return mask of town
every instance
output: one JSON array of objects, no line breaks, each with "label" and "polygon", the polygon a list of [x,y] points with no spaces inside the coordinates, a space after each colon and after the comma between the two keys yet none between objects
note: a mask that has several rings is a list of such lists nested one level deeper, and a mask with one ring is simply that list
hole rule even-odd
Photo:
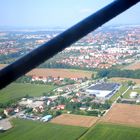
[{"label": "town", "polygon": [[[103,27],[92,33],[91,33],[68,48],[47,62],[46,62],[40,66],[42,67],[57,68],[82,68],[86,69],[105,68],[109,68],[113,66],[120,65],[126,65],[134,62],[139,59],[140,55],[140,50],[138,46],[140,45],[139,35],[140,33],[140,27],[138,26],[123,27],[119,26],[121,27]],[[0,59],[0,63],[10,63],[14,61],[16,59],[26,54],[30,51],[34,49],[38,46],[48,41],[54,37],[61,33],[61,31],[37,31],[27,31],[29,32],[24,31],[16,32],[13,31],[5,32],[4,31],[0,33],[0,49],[1,47],[0,54],[1,54]]]},{"label": "town", "polygon": [[[0,91],[0,136],[17,128],[18,125],[28,127],[28,124],[44,127],[50,125],[52,128],[62,127],[72,126],[84,128],[86,129],[92,127],[100,122],[106,123],[129,124],[133,126],[140,124],[139,120],[140,100],[140,69],[139,65],[140,51],[140,39],[139,41],[140,26],[133,26],[127,27],[116,26],[112,27],[103,27],[83,38],[48,61],[43,63],[38,67],[25,74],[10,85]],[[55,31],[0,31],[0,69],[6,66],[34,49],[38,46],[53,38],[62,31]],[[13,123],[18,124],[16,127]]]}]

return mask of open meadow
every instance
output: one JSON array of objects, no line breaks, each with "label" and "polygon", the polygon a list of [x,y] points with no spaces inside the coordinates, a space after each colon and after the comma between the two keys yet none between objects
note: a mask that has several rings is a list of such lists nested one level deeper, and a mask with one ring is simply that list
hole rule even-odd
[{"label": "open meadow", "polygon": [[109,99],[113,102],[122,94],[122,93],[126,91],[128,87],[124,85],[122,85],[118,91]]},{"label": "open meadow", "polygon": [[12,122],[14,126],[13,128],[6,132],[0,133],[0,140],[73,140],[78,139],[86,130],[87,132],[87,128],[81,127],[71,126],[61,125],[49,123],[43,123],[26,120],[13,119]]},{"label": "open meadow", "polygon": [[81,137],[80,140],[139,140],[140,138],[140,128],[131,127],[127,126],[120,125],[100,123],[95,126],[94,126]]},{"label": "open meadow", "polygon": [[35,84],[19,83],[13,83],[11,84],[5,88],[1,90],[0,91],[0,103],[4,103],[9,101],[15,99],[26,96],[26,95],[33,96],[40,96],[44,94],[42,93],[46,93],[49,92],[55,88],[54,86],[50,85],[39,85]]},{"label": "open meadow", "polygon": [[130,94],[133,92],[135,92],[140,95],[140,88],[136,89],[130,89],[124,94],[124,98],[130,98]]}]

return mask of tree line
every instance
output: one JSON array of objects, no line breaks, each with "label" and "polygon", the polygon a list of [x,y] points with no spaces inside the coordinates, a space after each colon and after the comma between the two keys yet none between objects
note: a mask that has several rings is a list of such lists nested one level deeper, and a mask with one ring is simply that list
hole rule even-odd
[{"label": "tree line", "polygon": [[97,76],[95,77],[99,78],[108,77],[108,78],[115,77],[120,77],[129,78],[140,79],[140,70],[127,70],[113,69],[102,69],[97,72]]}]

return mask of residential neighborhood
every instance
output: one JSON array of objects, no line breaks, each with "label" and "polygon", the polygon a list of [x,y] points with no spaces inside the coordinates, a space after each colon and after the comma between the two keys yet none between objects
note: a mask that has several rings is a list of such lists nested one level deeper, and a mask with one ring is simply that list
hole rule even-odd
[{"label": "residential neighborhood", "polygon": [[[104,27],[92,33],[91,33],[63,51],[56,56],[54,57],[50,60],[41,65],[41,67],[58,68],[75,68],[80,67],[78,68],[93,69],[97,68],[101,69],[106,68],[110,68],[117,65],[125,65],[130,64],[138,60],[139,60],[140,55],[140,51],[139,47],[140,43],[139,36],[140,30],[139,26],[130,26],[122,27],[110,26],[108,27]],[[26,54],[30,51],[34,49],[38,46],[44,43],[53,38],[57,35],[63,31],[48,31],[40,32],[42,31],[38,32],[27,32],[25,35],[24,32],[0,32],[0,49],[1,47],[0,54],[1,54],[0,59],[0,63],[9,63],[13,60],[9,58],[13,57],[15,59],[19,57],[21,57]]]}]

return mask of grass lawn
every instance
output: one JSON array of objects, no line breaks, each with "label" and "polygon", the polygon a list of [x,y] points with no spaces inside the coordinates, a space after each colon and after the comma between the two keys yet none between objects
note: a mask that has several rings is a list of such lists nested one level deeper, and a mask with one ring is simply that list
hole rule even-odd
[{"label": "grass lawn", "polygon": [[113,103],[125,90],[126,92],[126,90],[128,87],[124,85],[122,85],[118,92],[116,92],[110,99]]},{"label": "grass lawn", "polygon": [[80,137],[87,129],[88,128],[73,126],[59,125],[50,123],[46,123],[48,124],[33,121],[23,120],[15,119],[12,121],[15,126],[15,127],[8,131],[3,133],[0,133],[0,140],[74,140]]},{"label": "grass lawn", "polygon": [[124,98],[130,98],[130,96],[131,92],[137,92],[140,96],[140,89],[136,89],[132,90],[130,89],[124,94]]},{"label": "grass lawn", "polygon": [[91,128],[87,133],[80,138],[80,140],[140,140],[140,128],[130,127],[121,125],[107,124],[97,124],[96,126]]},{"label": "grass lawn", "polygon": [[1,90],[0,91],[0,103],[4,103],[10,101],[8,100],[15,99],[21,97],[22,97],[28,94],[30,96],[38,96],[42,95],[43,92],[47,93],[48,92],[54,89],[55,87],[51,85],[43,85],[31,84],[23,83],[25,84],[21,83],[12,83],[12,84]]}]

